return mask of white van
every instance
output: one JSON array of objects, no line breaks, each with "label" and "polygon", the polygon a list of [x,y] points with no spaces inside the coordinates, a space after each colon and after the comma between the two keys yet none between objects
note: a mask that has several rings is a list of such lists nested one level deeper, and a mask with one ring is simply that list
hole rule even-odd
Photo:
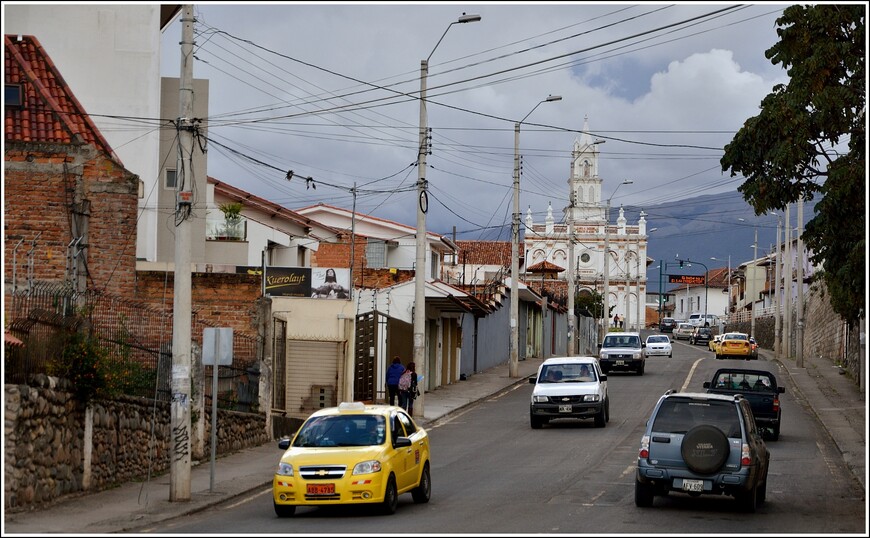
[{"label": "white van", "polygon": [[687,322],[696,327],[705,326],[705,319],[707,326],[712,327],[718,326],[719,321],[717,316],[713,314],[691,314]]}]

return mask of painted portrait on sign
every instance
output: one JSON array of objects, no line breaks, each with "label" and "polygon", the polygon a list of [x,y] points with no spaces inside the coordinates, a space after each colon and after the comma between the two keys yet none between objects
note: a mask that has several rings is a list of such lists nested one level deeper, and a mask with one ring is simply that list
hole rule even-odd
[{"label": "painted portrait on sign", "polygon": [[311,282],[312,288],[311,298],[344,299],[350,299],[349,284],[349,269],[319,268],[312,268],[312,278]]}]

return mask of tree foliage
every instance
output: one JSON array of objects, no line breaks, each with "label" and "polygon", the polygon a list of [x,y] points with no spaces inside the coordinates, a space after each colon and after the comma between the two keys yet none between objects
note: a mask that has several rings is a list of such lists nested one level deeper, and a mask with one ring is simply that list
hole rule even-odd
[{"label": "tree foliage", "polygon": [[757,214],[784,208],[802,198],[808,201],[819,195],[815,216],[807,225],[802,239],[813,253],[812,261],[823,269],[816,275],[826,281],[833,309],[850,323],[865,315],[865,158],[866,154],[865,107],[865,5],[816,4],[789,6],[776,22],[779,42],[765,52],[773,64],[782,64],[789,76],[788,85],[778,84],[762,101],[760,114],[748,119],[725,149],[721,163],[723,171],[730,171],[732,176],[742,174],[746,180],[738,189]]}]

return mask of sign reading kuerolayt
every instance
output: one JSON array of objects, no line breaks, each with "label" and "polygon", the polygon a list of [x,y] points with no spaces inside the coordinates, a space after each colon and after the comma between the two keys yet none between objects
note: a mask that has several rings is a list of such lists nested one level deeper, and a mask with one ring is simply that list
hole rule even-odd
[{"label": "sign reading kuerolayt", "polygon": [[297,297],[333,299],[350,299],[350,269],[337,268],[277,267],[267,266],[265,273],[265,294],[272,296]]}]

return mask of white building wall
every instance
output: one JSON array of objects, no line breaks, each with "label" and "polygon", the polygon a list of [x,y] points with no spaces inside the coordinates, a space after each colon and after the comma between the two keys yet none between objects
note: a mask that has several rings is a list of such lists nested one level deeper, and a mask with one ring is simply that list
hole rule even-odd
[{"label": "white building wall", "polygon": [[153,194],[158,177],[158,133],[153,126],[108,116],[160,118],[160,4],[37,4],[14,5],[3,3],[4,33],[33,35],[39,40],[76,96],[127,169],[139,176],[145,198],[140,198],[140,214],[137,235],[137,258],[154,261],[156,257],[156,227],[158,223],[157,200]]}]

